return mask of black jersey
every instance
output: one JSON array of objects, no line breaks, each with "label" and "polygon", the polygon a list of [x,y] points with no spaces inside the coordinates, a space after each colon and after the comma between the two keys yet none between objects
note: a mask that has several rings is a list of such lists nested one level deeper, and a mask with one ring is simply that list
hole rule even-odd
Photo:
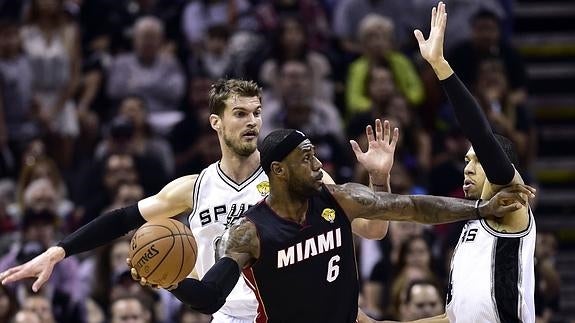
[{"label": "black jersey", "polygon": [[263,200],[245,213],[245,217],[255,224],[260,242],[260,257],[252,266],[244,271],[244,276],[255,293],[259,303],[257,322],[280,322],[347,323],[356,321],[359,289],[357,269],[350,221],[329,192],[324,187],[319,195],[310,199],[304,225],[279,217]]}]

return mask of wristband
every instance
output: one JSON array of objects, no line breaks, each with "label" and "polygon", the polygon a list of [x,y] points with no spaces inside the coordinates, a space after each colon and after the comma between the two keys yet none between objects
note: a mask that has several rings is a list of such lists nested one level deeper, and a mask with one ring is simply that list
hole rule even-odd
[{"label": "wristband", "polygon": [[478,199],[477,201],[476,199],[475,207],[474,207],[477,220],[478,219],[482,219],[482,217],[479,210],[479,205],[482,201],[482,199]]}]

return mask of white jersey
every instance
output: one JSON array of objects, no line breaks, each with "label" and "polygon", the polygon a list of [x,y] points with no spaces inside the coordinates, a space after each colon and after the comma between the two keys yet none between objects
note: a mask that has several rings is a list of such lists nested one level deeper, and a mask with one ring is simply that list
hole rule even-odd
[{"label": "white jersey", "polygon": [[[218,161],[203,170],[197,178],[193,193],[193,210],[189,217],[190,226],[198,245],[198,253],[195,268],[201,279],[216,262],[215,241],[221,237],[225,230],[227,225],[233,224],[250,206],[254,205],[265,197],[269,190],[268,178],[260,166],[247,180],[237,184],[222,172]],[[244,280],[240,279],[228,297],[225,304],[219,311],[229,316],[253,321],[257,312],[258,303],[253,292],[246,284]]]},{"label": "white jersey", "polygon": [[534,277],[534,251],[536,239],[536,228],[533,214],[529,208],[529,224],[526,230],[512,234],[500,233],[493,230],[484,219],[467,221],[463,229],[452,259],[450,278],[448,289],[446,310],[450,322],[463,322],[467,323],[480,322],[521,322],[528,323],[535,322],[534,291],[535,286]]}]

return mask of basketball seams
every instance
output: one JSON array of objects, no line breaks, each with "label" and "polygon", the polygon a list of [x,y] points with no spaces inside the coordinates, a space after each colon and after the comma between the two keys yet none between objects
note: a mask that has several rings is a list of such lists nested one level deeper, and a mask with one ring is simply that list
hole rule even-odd
[{"label": "basketball seams", "polygon": [[[180,238],[179,240],[181,245],[181,252],[182,254],[180,258],[180,267],[177,274],[173,278],[169,284],[170,285],[172,285],[179,277],[182,271],[183,266],[184,262],[184,254],[185,250],[184,248],[183,239]],[[175,227],[178,232],[178,236],[180,236],[182,235],[180,230],[178,226],[174,224]]]},{"label": "basketball seams", "polygon": [[[173,235],[169,235],[171,236],[166,236],[161,239],[171,237],[172,239],[172,243],[171,247],[167,250],[161,259],[160,259],[155,267],[147,276],[148,277],[152,276],[157,269],[159,268],[162,263],[166,258],[169,254],[173,248],[175,244],[175,239]],[[149,245],[150,243],[146,244]]]},{"label": "basketball seams", "polygon": [[[169,275],[165,281],[171,280],[171,284],[177,281],[179,282],[187,277],[188,273],[182,278],[180,277],[189,264],[195,264],[195,257],[197,257],[197,246],[193,234],[189,228],[179,221],[172,219],[164,219],[161,221],[169,221],[169,223],[146,223],[142,228],[144,238],[137,232],[132,239],[141,240],[146,243],[142,245],[136,250],[130,252],[132,260],[141,257],[134,257],[139,253],[148,248],[153,244],[161,241],[162,257],[156,260],[154,268],[143,277],[147,278],[151,277],[155,274],[160,277],[166,277],[165,274]],[[178,265],[172,266],[179,261],[180,265],[176,276],[172,275],[173,271],[165,267],[167,264],[171,268],[176,269]],[[189,252],[185,249],[189,247],[193,250],[193,254],[188,254],[194,258],[188,259],[185,258]],[[175,239],[188,240],[188,246],[181,240],[179,246]],[[161,240],[170,237],[172,238],[171,242]],[[160,269],[162,272],[157,271],[160,266],[165,266]],[[182,249],[181,252],[177,251],[178,246]],[[194,266],[188,271],[192,272]],[[192,260],[191,263],[186,260]],[[146,240],[151,238],[153,240]]]}]

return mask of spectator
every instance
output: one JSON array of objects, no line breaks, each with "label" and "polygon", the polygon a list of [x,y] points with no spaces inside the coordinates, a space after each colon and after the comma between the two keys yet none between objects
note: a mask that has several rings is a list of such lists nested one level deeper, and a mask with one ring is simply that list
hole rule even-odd
[{"label": "spectator", "polygon": [[501,38],[501,29],[499,16],[493,11],[487,9],[483,9],[475,13],[470,21],[471,29],[471,35],[469,39],[454,47],[449,53],[448,60],[462,81],[470,88],[478,80],[480,61],[486,58],[498,57],[502,60],[504,68],[506,80],[509,87],[509,97],[513,105],[517,105],[525,102],[527,91],[527,79],[526,70],[522,59],[517,50]]},{"label": "spectator", "polygon": [[[72,203],[67,198],[67,186],[57,166],[53,160],[45,156],[40,155],[36,157],[27,158],[27,161],[23,167],[19,177],[17,191],[18,211],[22,211],[26,207],[25,200],[25,192],[33,181],[40,179],[47,179],[50,183],[55,192],[54,200],[55,206],[54,210],[63,217],[70,212],[73,207]],[[41,149],[40,147],[32,149]]]},{"label": "spectator", "polygon": [[124,1],[104,0],[82,0],[81,6],[80,19],[83,27],[85,47],[93,46],[96,43],[105,44],[106,48],[113,54],[116,54],[132,50],[130,42],[134,34],[134,24],[139,18],[147,16],[154,16],[161,20],[166,27],[166,34],[171,47],[175,47],[180,40],[181,36],[180,28],[181,22],[180,16],[186,1],[184,0],[128,0]]},{"label": "spectator", "polygon": [[[522,174],[529,174],[530,165],[533,161],[536,151],[535,125],[529,112],[525,106],[516,102],[513,98],[513,94],[506,77],[505,67],[503,61],[499,59],[485,59],[479,62],[477,78],[474,89],[475,96],[485,112],[489,122],[494,131],[510,139],[513,143],[518,155],[520,164],[516,166]],[[529,183],[532,176],[523,176]]]},{"label": "spectator", "polygon": [[305,61],[293,60],[289,60],[279,66],[278,85],[279,91],[277,99],[264,100],[265,104],[264,108],[265,112],[262,116],[262,128],[259,136],[264,137],[273,130],[279,128],[295,128],[304,131],[308,136],[331,135],[339,140],[343,141],[343,137],[342,122],[337,108],[329,102],[312,96],[311,68]]},{"label": "spectator", "polygon": [[8,322],[18,310],[18,304],[16,299],[11,290],[10,290],[4,285],[0,284],[0,322]]},{"label": "spectator", "polygon": [[192,78],[202,76],[213,79],[225,77],[231,67],[232,59],[229,46],[230,36],[230,29],[225,25],[216,25],[208,27],[205,38],[195,51],[190,51],[187,60],[187,72]]},{"label": "spectator", "polygon": [[148,121],[148,109],[145,100],[141,97],[133,95],[125,98],[121,101],[118,112],[117,119],[113,120],[109,130],[108,138],[101,142],[96,149],[95,154],[96,158],[101,158],[105,155],[114,152],[127,152],[135,155],[158,160],[163,165],[164,173],[171,177],[174,170],[174,157],[171,148],[166,140],[155,134]]},{"label": "spectator", "polygon": [[389,319],[399,320],[401,315],[401,305],[406,293],[407,288],[414,282],[420,280],[424,280],[435,281],[435,277],[432,272],[418,267],[406,267],[394,277],[391,286],[389,300],[390,304],[387,309],[383,317]]},{"label": "spectator", "polygon": [[560,276],[556,268],[557,240],[553,232],[537,231],[535,254],[536,261],[535,268],[535,310],[537,318],[543,322],[547,322],[553,318],[555,314],[559,312],[561,280]]},{"label": "spectator", "polygon": [[204,1],[190,1],[186,6],[183,12],[182,19],[182,27],[184,35],[191,50],[193,51],[200,47],[206,36],[206,32],[209,27],[217,25],[225,25],[232,29],[232,35],[237,30],[255,30],[256,24],[254,17],[250,13],[252,6],[251,2],[246,0],[234,0],[230,1],[218,0],[206,2]]},{"label": "spectator", "polygon": [[320,52],[311,49],[309,45],[309,38],[306,26],[301,20],[296,17],[290,16],[282,19],[279,24],[277,31],[273,39],[273,45],[271,55],[263,64],[261,68],[259,77],[263,84],[268,87],[273,94],[278,95],[279,89],[279,67],[288,60],[297,60],[304,61],[310,67],[312,81],[311,85],[313,89],[312,96],[329,101],[333,101],[333,85],[329,78],[331,75],[331,67],[327,58]]},{"label": "spectator", "polygon": [[[45,250],[49,246],[54,244],[55,239],[57,218],[55,214],[48,210],[35,211],[28,208],[23,215],[20,242],[13,244],[9,252],[0,258],[0,271],[27,261]],[[74,257],[66,259],[56,266],[53,273],[55,279],[41,289],[39,297],[46,297],[51,304],[57,322],[62,323],[83,322],[83,309],[78,291],[76,287],[80,284],[77,275],[78,263]],[[14,289],[19,298],[20,304],[25,304],[31,289],[32,279],[9,287]],[[42,303],[32,299],[29,304]]]},{"label": "spectator", "polygon": [[82,273],[85,279],[83,285],[88,295],[87,301],[92,304],[87,308],[91,308],[93,312],[97,312],[101,315],[106,315],[111,304],[112,289],[114,282],[119,281],[120,276],[129,269],[125,261],[129,252],[129,239],[125,238],[120,238],[112,243],[98,249],[94,255],[83,261],[82,268]]},{"label": "spectator", "polygon": [[80,57],[78,28],[75,24],[67,20],[62,0],[31,0],[27,21],[22,30],[23,47],[30,60],[32,68],[33,94],[39,106],[39,117],[48,134],[50,152],[61,167],[66,168],[70,167],[72,162],[74,141],[79,132],[78,118],[76,112],[74,99],[80,74]]},{"label": "spectator", "polygon": [[411,321],[439,315],[444,313],[443,301],[442,299],[440,290],[434,282],[430,280],[415,280],[408,285],[402,298],[402,302],[399,309],[400,313],[399,317],[401,321]]},{"label": "spectator", "polygon": [[322,160],[324,170],[329,173],[338,181],[350,178],[352,173],[350,165],[349,153],[343,145],[343,131],[342,122],[337,108],[329,102],[312,96],[312,90],[310,74],[312,69],[303,61],[289,60],[279,67],[280,73],[278,83],[280,91],[278,99],[264,100],[264,112],[262,116],[262,127],[259,135],[263,137],[273,130],[279,128],[291,128],[303,130],[314,142],[317,154]]},{"label": "spectator", "polygon": [[185,118],[175,125],[170,134],[169,139],[175,155],[175,159],[176,177],[180,177],[185,175],[198,173],[210,164],[215,160],[219,160],[221,154],[216,134],[205,120],[208,120],[210,114],[209,109],[208,94],[213,80],[206,77],[200,76],[191,79],[189,86],[188,97],[188,106],[186,110]]},{"label": "spectator", "polygon": [[41,323],[43,322],[39,316],[39,315],[32,311],[28,310],[21,310],[16,313],[14,317],[10,322],[11,323]]},{"label": "spectator", "polygon": [[56,323],[56,322],[50,301],[45,297],[41,295],[30,295],[24,300],[22,307],[24,310],[28,310],[33,312],[37,314],[40,318],[43,323]]},{"label": "spectator", "polygon": [[134,51],[126,54],[121,54],[116,57],[108,72],[107,92],[111,99],[118,100],[130,95],[138,95],[145,99],[152,118],[156,118],[156,114],[177,110],[184,93],[184,86],[185,82],[182,70],[175,58],[170,54],[162,51],[164,40],[164,28],[162,23],[159,19],[152,17],[142,17],[137,20],[134,29]]},{"label": "spectator", "polygon": [[390,35],[400,46],[412,36],[412,29],[413,23],[408,21],[412,18],[406,12],[411,12],[411,1],[367,0],[342,0],[337,3],[334,14],[333,21],[333,28],[342,48],[348,52],[358,54],[362,52],[361,39],[357,38],[363,20],[370,14],[380,16],[384,16],[392,20],[396,28],[390,31]]},{"label": "spectator", "polygon": [[[5,165],[6,169],[0,176],[8,176],[15,177],[19,169],[21,156],[27,142],[39,134],[39,130],[33,107],[33,90],[32,85],[33,81],[32,68],[29,60],[22,50],[20,32],[20,27],[14,22],[0,22],[0,149],[5,157],[8,151],[12,162]],[[5,160],[6,164],[10,160]]]},{"label": "spectator", "polygon": [[358,33],[362,49],[362,56],[354,61],[350,66],[346,86],[346,97],[348,116],[349,117],[358,112],[366,111],[371,105],[371,101],[367,96],[367,91],[366,87],[370,66],[382,64],[388,67],[393,75],[394,82],[398,91],[403,94],[411,105],[416,106],[420,104],[424,99],[423,85],[416,70],[410,60],[403,54],[395,50],[392,34],[395,27],[392,21],[388,18],[375,14],[370,14],[363,19],[360,24]]},{"label": "spectator", "polygon": [[134,296],[130,297],[124,297],[116,299],[111,305],[111,318],[110,323],[125,323],[129,322],[134,323],[145,323],[149,322],[150,317],[150,313],[146,310],[145,306],[139,298]]},{"label": "spectator", "polygon": [[[79,197],[79,203],[83,208],[82,224],[100,215],[103,209],[111,203],[115,193],[121,184],[126,183],[136,183],[140,182],[140,172],[137,170],[135,158],[131,155],[126,153],[112,153],[103,158],[103,160],[96,162],[87,173],[83,175],[82,184],[80,188],[82,192]],[[87,179],[97,178],[97,181]],[[98,191],[98,195],[93,193]]]},{"label": "spectator", "polygon": [[399,222],[391,221],[388,233],[389,239],[385,239],[380,242],[381,255],[370,255],[378,258],[367,277],[363,287],[363,294],[365,298],[365,313],[375,317],[382,317],[386,311],[390,303],[389,295],[391,295],[393,273],[399,272],[400,252],[401,248],[410,237],[422,235],[424,229],[424,225],[408,222]]},{"label": "spectator", "polygon": [[329,37],[331,33],[327,15],[321,3],[316,0],[273,0],[259,3],[255,10],[259,25],[258,31],[263,32],[271,39],[277,39],[282,37],[282,24],[288,19],[298,17],[305,22],[306,33],[305,46],[310,49],[319,52],[326,52],[328,48]]},{"label": "spectator", "polygon": [[[24,192],[23,201],[23,209],[27,208],[39,212],[43,210],[49,210],[57,215],[57,223],[64,224],[74,219],[71,218],[73,214],[74,208],[73,204],[68,200],[62,198],[50,180],[46,178],[40,178],[31,182]],[[62,224],[61,227],[65,227]]]}]

